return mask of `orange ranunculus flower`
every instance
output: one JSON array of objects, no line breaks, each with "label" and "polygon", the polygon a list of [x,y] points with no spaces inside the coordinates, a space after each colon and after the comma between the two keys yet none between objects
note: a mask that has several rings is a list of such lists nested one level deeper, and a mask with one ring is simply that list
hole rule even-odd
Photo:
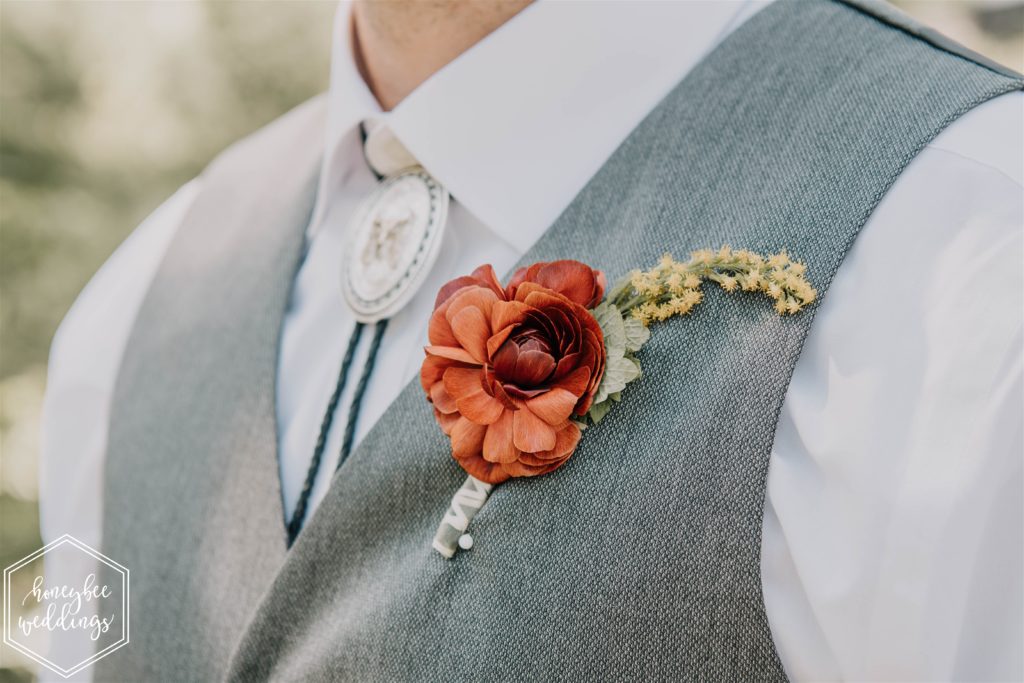
[{"label": "orange ranunculus flower", "polygon": [[554,470],[567,460],[580,440],[580,430],[570,417],[586,414],[604,372],[605,354],[603,335],[597,320],[587,309],[600,302],[605,289],[605,275],[575,260],[535,264],[517,271],[506,288],[502,287],[490,265],[481,266],[471,275],[455,279],[440,289],[429,327],[430,346],[421,369],[421,382],[443,431],[451,438],[453,456],[469,474],[494,485],[513,477],[535,476]]}]

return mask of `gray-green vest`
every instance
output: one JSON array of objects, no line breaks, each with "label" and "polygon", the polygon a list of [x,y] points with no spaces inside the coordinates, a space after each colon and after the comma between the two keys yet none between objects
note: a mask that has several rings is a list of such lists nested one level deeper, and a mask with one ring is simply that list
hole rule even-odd
[{"label": "gray-green vest", "polygon": [[[477,546],[446,561],[430,547],[440,517],[464,478],[417,382],[405,388],[338,473],[295,545],[287,550],[278,474],[274,397],[278,336],[309,219],[321,151],[324,107],[318,98],[226,151],[204,172],[203,189],[175,238],[147,295],[125,353],[113,409],[105,483],[104,552],[131,570],[131,643],[97,663],[99,680],[297,680],[646,679],[763,680],[784,678],[763,605],[759,563],[765,483],[777,417],[813,314],[779,317],[759,300],[707,291],[706,302],[692,316],[659,324],[642,353],[645,375],[598,427],[588,430],[572,460],[551,475],[501,484],[472,524]],[[987,99],[1022,86],[1019,78],[876,6],[854,6],[825,0],[779,1],[754,16],[708,55],[635,130],[522,261],[574,258],[617,276],[662,255],[725,244],[766,252],[788,249],[810,265],[810,279],[823,296],[850,245],[886,191],[919,150],[953,120]]]}]

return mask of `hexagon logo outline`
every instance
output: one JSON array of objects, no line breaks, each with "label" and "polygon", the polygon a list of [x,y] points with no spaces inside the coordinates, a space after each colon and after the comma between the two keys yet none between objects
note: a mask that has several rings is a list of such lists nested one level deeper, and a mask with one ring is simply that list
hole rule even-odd
[{"label": "hexagon logo outline", "polygon": [[[3,634],[3,643],[14,649],[66,679],[123,646],[128,644],[130,640],[129,598],[130,582],[130,573],[128,569],[84,543],[69,534],[65,534],[4,569]],[[67,668],[62,667],[14,640],[11,636],[11,574],[51,551],[65,544],[69,544],[119,573],[122,579],[122,634],[119,640],[94,653],[84,661]]]}]

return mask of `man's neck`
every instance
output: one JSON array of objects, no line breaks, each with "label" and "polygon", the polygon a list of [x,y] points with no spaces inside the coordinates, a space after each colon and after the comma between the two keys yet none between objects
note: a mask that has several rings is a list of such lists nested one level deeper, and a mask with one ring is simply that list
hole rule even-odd
[{"label": "man's neck", "polygon": [[496,29],[528,5],[532,0],[359,0],[353,4],[352,27],[356,57],[360,72],[383,109],[389,111],[428,78]]}]

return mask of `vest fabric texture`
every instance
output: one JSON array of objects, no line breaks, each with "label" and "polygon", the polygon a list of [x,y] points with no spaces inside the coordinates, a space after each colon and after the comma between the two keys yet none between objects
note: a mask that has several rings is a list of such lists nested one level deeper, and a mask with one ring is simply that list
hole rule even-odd
[{"label": "vest fabric texture", "polygon": [[[447,561],[431,549],[432,534],[464,478],[417,382],[408,385],[345,463],[291,550],[287,546],[278,473],[274,398],[278,337],[312,208],[322,142],[324,101],[312,101],[223,153],[205,172],[201,194],[174,239],[145,299],[126,351],[115,397],[105,477],[104,552],[131,570],[131,643],[97,663],[96,680],[309,680],[629,679],[784,680],[766,616],[760,578],[761,533],[767,470],[776,421],[814,311],[781,318],[763,300],[706,289],[706,301],[691,316],[659,324],[641,354],[645,372],[597,428],[588,429],[569,463],[547,476],[501,484],[471,525],[475,547]],[[786,249],[809,265],[809,278],[822,296],[859,230],[907,163],[950,122],[989,98],[1022,87],[1019,78],[874,5],[780,0],[751,18],[708,55],[635,130],[521,262],[573,258],[602,269],[613,279],[662,256],[725,244],[767,253]]]}]

